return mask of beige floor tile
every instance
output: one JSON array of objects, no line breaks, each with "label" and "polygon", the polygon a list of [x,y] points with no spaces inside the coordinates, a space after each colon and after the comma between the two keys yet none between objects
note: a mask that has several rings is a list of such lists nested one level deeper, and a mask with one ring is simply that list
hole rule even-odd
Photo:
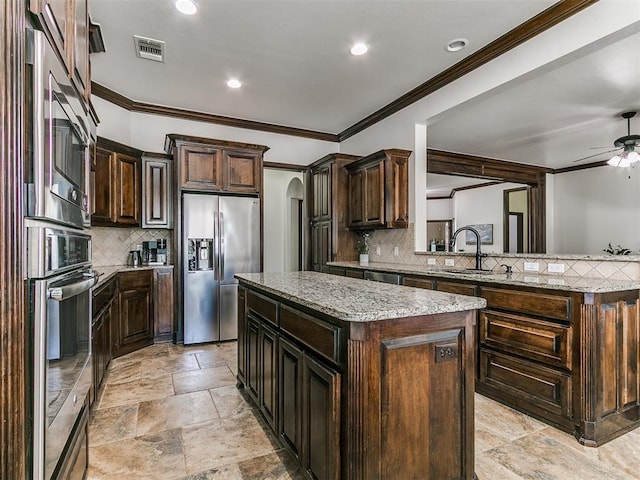
[{"label": "beige floor tile", "polygon": [[201,472],[227,464],[239,462],[274,452],[274,447],[260,424],[251,412],[244,412],[236,416],[212,422],[191,427],[184,427],[182,430],[187,472],[191,474]]},{"label": "beige floor tile", "polygon": [[176,394],[185,393],[219,387],[235,385],[236,379],[227,366],[216,367],[181,373],[177,373],[173,375],[173,382]]},{"label": "beige floor tile", "polygon": [[136,422],[138,410],[138,405],[129,405],[104,409],[94,410],[89,425],[89,446],[96,446],[121,440],[134,437],[136,433]]},{"label": "beige floor tile", "polygon": [[564,444],[546,435],[544,430],[527,435],[501,447],[485,452],[482,456],[487,456],[507,469],[526,480],[581,480],[585,479],[594,480],[637,480],[637,476],[631,477],[610,465],[585,456],[580,451],[570,448],[566,448]]},{"label": "beige floor tile", "polygon": [[505,443],[516,439],[524,435],[544,429],[547,425],[535,419],[480,395],[476,393],[475,398],[475,426],[478,433],[479,444],[485,450]]},{"label": "beige floor tile", "polygon": [[110,384],[124,383],[139,379],[141,371],[141,361],[135,361],[131,360],[126,362],[118,363],[108,370],[108,374],[105,381]]},{"label": "beige floor tile", "polygon": [[224,366],[228,365],[228,359],[224,352],[221,348],[217,347],[216,348],[210,349],[196,353],[195,355],[201,368],[208,368],[220,366]]},{"label": "beige floor tile", "polygon": [[145,401],[163,398],[174,394],[172,378],[169,374],[165,376],[151,379],[142,379],[113,385],[108,384],[104,387],[104,391],[98,408],[108,408],[121,405],[131,405]]},{"label": "beige floor tile", "polygon": [[214,420],[220,418],[209,393],[207,390],[173,396],[156,400],[141,402],[138,409],[137,435],[145,434]]},{"label": "beige floor tile", "polygon": [[242,462],[239,465],[243,480],[304,480],[305,477],[295,463],[294,459],[284,449],[276,452]]},{"label": "beige floor tile", "polygon": [[152,358],[146,361],[141,362],[141,378],[156,378],[163,375],[189,371],[200,370],[195,354],[176,355],[174,352],[169,354]]},{"label": "beige floor tile", "polygon": [[229,386],[209,390],[215,406],[220,417],[224,418],[238,414],[245,410],[250,410],[251,406],[245,399],[235,386]]},{"label": "beige floor tile", "polygon": [[523,478],[513,472],[486,454],[480,454],[476,456],[475,463],[475,472],[479,480],[523,480]]},{"label": "beige floor tile", "polygon": [[238,464],[232,464],[219,467],[185,477],[180,480],[244,480],[244,478]]},{"label": "beige floor tile", "polygon": [[174,429],[103,445],[90,448],[89,453],[90,459],[89,480],[177,480],[186,476],[184,459],[183,446],[179,429]]}]

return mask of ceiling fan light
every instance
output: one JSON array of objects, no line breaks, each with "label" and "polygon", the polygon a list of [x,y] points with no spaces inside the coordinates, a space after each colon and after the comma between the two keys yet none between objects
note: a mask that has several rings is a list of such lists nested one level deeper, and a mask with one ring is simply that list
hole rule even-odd
[{"label": "ceiling fan light", "polygon": [[187,15],[194,15],[197,11],[197,7],[196,3],[192,0],[176,0],[174,4],[177,10],[181,13]]},{"label": "ceiling fan light", "polygon": [[629,151],[626,156],[627,160],[631,163],[635,163],[639,161],[640,161],[640,153],[639,153],[634,150],[630,151]]}]

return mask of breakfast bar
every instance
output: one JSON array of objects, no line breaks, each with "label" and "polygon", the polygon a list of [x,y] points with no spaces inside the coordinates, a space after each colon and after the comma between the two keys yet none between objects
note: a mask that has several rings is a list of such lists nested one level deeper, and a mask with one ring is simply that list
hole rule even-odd
[{"label": "breakfast bar", "polygon": [[238,317],[238,385],[259,408],[266,422],[280,441],[300,463],[307,477],[322,479],[474,479],[474,391],[476,310],[486,306],[485,299],[349,278],[313,272],[239,274]]}]

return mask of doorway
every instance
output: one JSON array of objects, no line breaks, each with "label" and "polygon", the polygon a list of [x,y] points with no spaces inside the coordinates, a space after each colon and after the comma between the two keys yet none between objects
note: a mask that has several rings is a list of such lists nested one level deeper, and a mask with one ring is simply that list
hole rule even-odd
[{"label": "doorway", "polygon": [[304,211],[303,204],[304,190],[302,182],[299,178],[293,178],[289,184],[286,193],[286,228],[284,260],[285,271],[299,271],[303,269],[304,263],[304,245],[303,241],[304,235]]},{"label": "doorway", "polygon": [[528,240],[529,220],[528,208],[529,202],[529,187],[504,190],[503,195],[504,212],[503,251],[506,253],[529,253],[530,249]]}]

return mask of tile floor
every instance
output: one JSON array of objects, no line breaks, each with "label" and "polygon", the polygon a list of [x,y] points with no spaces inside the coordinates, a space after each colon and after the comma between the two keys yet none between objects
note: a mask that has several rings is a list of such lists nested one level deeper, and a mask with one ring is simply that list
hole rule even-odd
[{"label": "tile floor", "polygon": [[[114,360],[111,365],[101,394],[94,406],[89,429],[90,480],[236,480],[299,479],[303,478],[286,452],[280,449],[260,418],[235,388],[236,344],[232,343],[185,347],[168,344],[155,345]],[[629,433],[597,449],[582,447],[573,437],[476,394],[476,472],[481,480],[640,480],[640,430]]]}]

